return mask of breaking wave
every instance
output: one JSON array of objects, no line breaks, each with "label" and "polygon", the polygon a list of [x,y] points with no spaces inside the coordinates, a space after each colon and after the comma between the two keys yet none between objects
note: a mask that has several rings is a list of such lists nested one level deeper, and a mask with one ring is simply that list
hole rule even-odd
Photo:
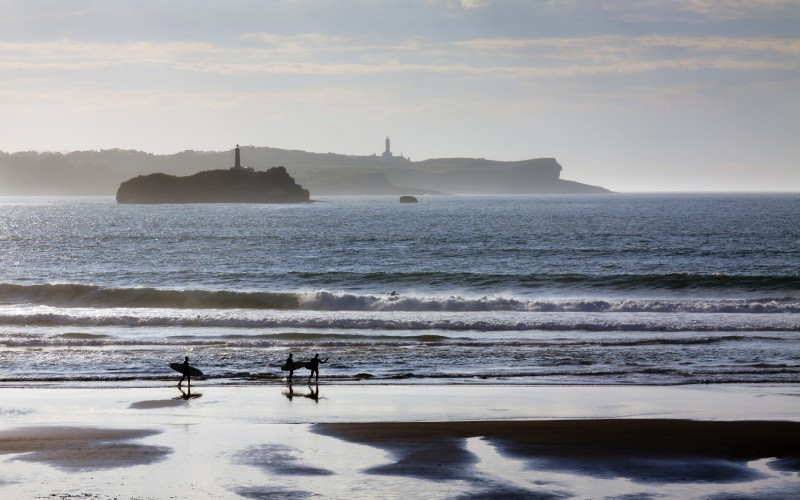
[{"label": "breaking wave", "polygon": [[321,291],[303,294],[299,298],[299,309],[326,311],[383,311],[470,312],[504,311],[525,312],[600,312],[661,313],[800,313],[800,300],[793,298],[725,299],[712,300],[708,299],[689,300],[604,299],[519,299],[499,296],[472,298],[459,296],[437,297],[358,295]]},{"label": "breaking wave", "polygon": [[179,290],[148,288],[113,288],[81,284],[46,284],[34,285],[0,284],[0,305],[15,306],[48,306],[60,308],[110,308],[191,309],[196,310],[219,309],[339,311],[454,312],[480,312],[503,311],[526,312],[643,313],[680,313],[769,314],[800,313],[800,297],[786,297],[731,299],[532,299],[503,296],[466,297],[457,295],[439,296],[354,294],[325,291],[299,292],[273,292],[187,289]]},{"label": "breaking wave", "polygon": [[707,274],[685,273],[643,274],[591,274],[569,273],[494,274],[465,272],[381,272],[363,273],[341,272],[298,272],[289,274],[306,282],[321,284],[323,288],[345,286],[350,283],[367,283],[389,289],[410,288],[445,283],[458,287],[501,289],[505,288],[578,290],[608,290],[618,292],[657,290],[672,291],[769,291],[773,293],[797,293],[800,289],[800,277],[781,275],[746,275],[711,273]]},{"label": "breaking wave", "polygon": [[506,331],[582,331],[699,332],[800,331],[800,317],[792,315],[750,315],[739,317],[712,315],[705,317],[687,317],[683,315],[647,315],[639,318],[634,315],[554,315],[542,314],[504,316],[500,313],[485,317],[481,315],[405,315],[365,314],[343,315],[310,314],[294,315],[266,314],[208,314],[204,315],[188,314],[168,310],[160,315],[149,309],[146,314],[134,314],[129,310],[112,310],[99,314],[85,310],[73,313],[63,311],[45,312],[8,313],[0,310],[0,325],[31,326],[107,327],[112,326],[139,327],[214,327],[237,328],[284,328],[342,330],[397,331],[418,330],[501,332]]}]

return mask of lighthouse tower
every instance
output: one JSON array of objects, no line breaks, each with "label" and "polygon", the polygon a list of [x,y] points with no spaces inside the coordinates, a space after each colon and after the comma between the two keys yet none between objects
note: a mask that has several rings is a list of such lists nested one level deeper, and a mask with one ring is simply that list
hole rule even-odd
[{"label": "lighthouse tower", "polygon": [[393,157],[393,156],[390,150],[390,140],[388,136],[387,136],[385,140],[385,150],[382,154],[382,158],[387,159],[389,159]]},{"label": "lighthouse tower", "polygon": [[241,169],[240,156],[240,148],[238,144],[237,143],[235,150],[235,163],[234,168],[237,169]]}]

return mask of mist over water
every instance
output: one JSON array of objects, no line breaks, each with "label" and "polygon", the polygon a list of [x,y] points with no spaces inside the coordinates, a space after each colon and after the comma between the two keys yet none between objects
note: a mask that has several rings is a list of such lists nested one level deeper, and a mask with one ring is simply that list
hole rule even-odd
[{"label": "mist over water", "polygon": [[227,384],[277,382],[283,374],[278,368],[290,351],[300,360],[319,352],[332,361],[322,367],[323,378],[362,383],[398,382],[447,383],[607,383],[800,382],[800,195],[613,195],[599,196],[422,197],[417,205],[399,204],[396,197],[331,197],[307,205],[118,205],[110,198],[0,198],[0,379],[9,383],[29,381],[160,380],[171,376],[166,364],[188,355],[211,377]]}]

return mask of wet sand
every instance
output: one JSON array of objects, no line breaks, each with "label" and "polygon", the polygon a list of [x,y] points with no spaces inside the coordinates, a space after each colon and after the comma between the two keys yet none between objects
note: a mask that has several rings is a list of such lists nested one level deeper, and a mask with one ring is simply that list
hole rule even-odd
[{"label": "wet sand", "polygon": [[604,477],[627,477],[637,481],[657,483],[703,481],[733,482],[748,481],[761,476],[747,467],[748,462],[767,458],[775,460],[775,467],[800,472],[800,422],[730,421],[703,421],[656,419],[593,419],[589,420],[445,422],[316,424],[313,431],[353,442],[383,448],[395,455],[396,462],[369,469],[374,473],[399,474],[434,479],[463,478],[476,458],[465,450],[463,444],[468,438],[481,438],[508,455],[521,460],[537,460],[548,469]]},{"label": "wet sand", "polygon": [[[657,387],[544,387],[320,386],[316,388],[271,385],[244,387],[200,386],[190,396],[171,388],[0,388],[0,498],[308,498],[625,498],[793,498],[800,494],[800,388],[790,386],[673,388]],[[761,404],[743,412],[734,402]],[[759,419],[742,418],[746,413]]]},{"label": "wet sand", "polygon": [[153,430],[138,429],[77,428],[65,427],[28,427],[0,432],[0,455],[19,454],[18,460],[45,463],[65,469],[87,469],[125,467],[157,462],[173,451],[168,447],[137,444],[135,440],[159,433]]}]

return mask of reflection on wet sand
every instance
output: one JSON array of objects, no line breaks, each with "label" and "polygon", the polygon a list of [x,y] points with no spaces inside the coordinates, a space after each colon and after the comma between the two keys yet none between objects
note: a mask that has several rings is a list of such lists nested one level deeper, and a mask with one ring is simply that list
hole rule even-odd
[{"label": "reflection on wet sand", "polygon": [[170,447],[141,444],[130,442],[159,434],[159,431],[150,429],[115,429],[76,427],[31,427],[0,432],[0,455],[9,454],[21,454],[16,459],[28,462],[42,462],[65,470],[91,470],[124,467],[154,463],[162,460],[174,451]]},{"label": "reflection on wet sand", "polygon": [[192,394],[190,386],[185,392],[180,386],[179,389],[182,394],[172,399],[179,400],[186,400],[198,398],[202,397],[202,393],[198,393]]},{"label": "reflection on wet sand", "polygon": [[530,462],[546,470],[604,478],[625,478],[636,483],[661,484],[700,482],[732,483],[753,481],[765,477],[763,472],[751,467],[751,462],[770,458],[773,471],[787,468],[797,474],[800,461],[800,422],[702,421],[670,419],[597,419],[595,420],[354,423],[331,423],[314,425],[315,432],[356,443],[376,446],[391,452],[396,458],[396,462],[372,467],[367,472],[378,474],[397,474],[429,479],[459,479],[476,461],[475,456],[464,448],[464,442],[471,438],[479,438],[503,451],[504,455]]},{"label": "reflection on wet sand", "polygon": [[295,393],[293,386],[291,382],[289,382],[287,388],[281,392],[285,397],[291,401],[297,395],[310,399],[318,403],[320,398],[319,388],[319,384],[311,385],[310,383],[308,386],[308,393]]},{"label": "reflection on wet sand", "polygon": [[186,401],[202,397],[202,393],[191,393],[191,386],[185,391],[179,386],[180,395],[168,399],[158,400],[147,400],[134,402],[129,407],[133,409],[150,409],[174,407],[182,405]]}]

